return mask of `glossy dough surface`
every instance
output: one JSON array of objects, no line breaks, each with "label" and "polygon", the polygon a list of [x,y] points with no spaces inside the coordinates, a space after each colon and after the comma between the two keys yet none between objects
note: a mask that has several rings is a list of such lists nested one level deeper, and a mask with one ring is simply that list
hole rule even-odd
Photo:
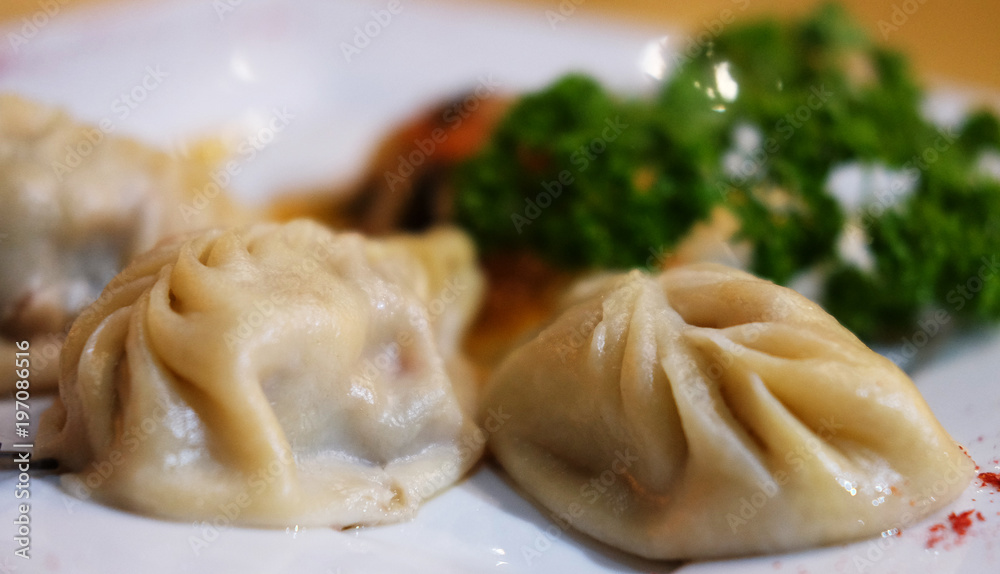
[{"label": "glossy dough surface", "polygon": [[356,234],[336,234],[312,222],[298,221],[282,225],[268,224],[184,236],[141,256],[112,281],[99,299],[76,320],[63,350],[59,400],[43,416],[38,442],[40,456],[55,456],[72,474],[65,483],[72,492],[141,513],[168,518],[267,526],[376,524],[409,518],[422,501],[456,481],[478,459],[485,441],[474,422],[475,382],[467,374],[455,344],[475,310],[483,288],[471,242],[458,230],[438,230],[417,238],[367,240]]},{"label": "glossy dough surface", "polygon": [[504,413],[504,422],[491,430],[490,448],[516,483],[545,507],[560,525],[569,524],[607,543],[649,558],[683,559],[767,553],[848,541],[906,527],[955,498],[968,485],[975,466],[937,421],[908,377],[889,361],[869,349],[819,307],[793,291],[726,267],[700,263],[651,276],[638,271],[599,278],[577,286],[564,312],[538,336],[512,353],[496,372],[487,387],[482,413]]}]

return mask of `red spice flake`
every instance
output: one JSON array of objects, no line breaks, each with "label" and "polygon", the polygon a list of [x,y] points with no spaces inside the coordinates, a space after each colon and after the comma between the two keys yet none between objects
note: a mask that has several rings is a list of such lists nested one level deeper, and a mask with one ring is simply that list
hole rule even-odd
[{"label": "red spice flake", "polygon": [[958,445],[959,448],[966,457],[972,462],[975,467],[975,470],[979,471],[980,467],[979,466],[964,447],[962,445]]},{"label": "red spice flake", "polygon": [[[926,547],[929,549],[934,548],[936,544],[942,541],[944,537],[943,534],[933,534],[928,539]],[[940,523],[932,526],[929,530],[933,533],[936,533],[945,530],[945,525]]]},{"label": "red spice flake", "polygon": [[973,514],[974,510],[969,510],[960,514],[952,513],[948,516],[953,531],[957,533],[960,536],[964,536],[972,525],[972,521],[970,517]]},{"label": "red spice flake", "polygon": [[[981,521],[985,520],[981,513],[973,509],[958,513],[953,512],[947,517],[952,531],[956,533],[959,537],[965,536],[973,524],[972,519],[974,512],[976,518]],[[939,523],[931,526],[929,530],[931,534],[928,539],[926,547],[929,549],[934,547],[939,543],[943,541],[948,528],[945,524]]]},{"label": "red spice flake", "polygon": [[982,486],[992,486],[998,490],[1000,490],[1000,473],[979,473],[978,476],[979,480],[982,481]]}]

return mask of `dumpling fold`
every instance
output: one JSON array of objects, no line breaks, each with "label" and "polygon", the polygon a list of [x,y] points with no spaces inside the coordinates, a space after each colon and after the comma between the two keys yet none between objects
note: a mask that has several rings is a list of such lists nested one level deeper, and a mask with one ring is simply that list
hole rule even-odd
[{"label": "dumpling fold", "polygon": [[485,442],[473,418],[476,384],[456,345],[476,308],[483,288],[472,243],[457,229],[439,229],[419,237],[370,240],[354,233],[335,233],[303,219],[286,224],[259,224],[181,236],[139,257],[109,284],[99,299],[78,317],[67,338],[61,361],[60,397],[42,419],[38,454],[55,457],[70,474],[65,482],[69,491],[136,512],[181,520],[200,520],[270,527],[380,524],[411,517],[422,501],[457,481],[478,459]]},{"label": "dumpling fold", "polygon": [[818,306],[791,290],[720,265],[698,263],[652,275],[640,271],[599,277],[579,284],[568,297],[565,309],[549,326],[510,355],[495,372],[486,389],[481,412],[502,409],[509,418],[490,437],[490,449],[515,482],[555,516],[602,541],[639,555],[659,559],[691,559],[777,552],[854,540],[908,526],[954,499],[969,483],[975,465],[941,426],[909,378],[890,361],[872,351]]}]

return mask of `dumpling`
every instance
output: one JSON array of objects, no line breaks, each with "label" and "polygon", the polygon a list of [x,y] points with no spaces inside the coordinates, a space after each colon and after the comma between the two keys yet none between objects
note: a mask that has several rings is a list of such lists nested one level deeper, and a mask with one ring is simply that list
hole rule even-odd
[{"label": "dumpling", "polygon": [[468,319],[457,315],[473,312],[483,288],[471,242],[459,230],[439,230],[417,239],[368,240],[354,233],[335,233],[305,220],[205,232],[176,239],[134,260],[75,321],[63,349],[59,399],[42,417],[38,441],[39,455],[52,457],[73,474],[64,482],[71,492],[140,513],[181,520],[212,520],[222,515],[227,523],[276,527],[317,525],[341,527],[389,522],[410,517],[421,502],[458,480],[478,459],[486,441],[475,423],[476,382],[454,365],[462,359],[453,343]]},{"label": "dumpling", "polygon": [[652,559],[691,559],[777,552],[854,540],[909,525],[956,498],[972,477],[974,464],[940,425],[910,380],[893,363],[873,352],[816,305],[791,290],[723,266],[699,263],[652,275],[640,271],[597,278],[577,286],[561,316],[505,360],[486,387],[481,412],[503,413],[502,425],[494,421],[489,448],[517,484],[549,510],[562,527],[574,527],[606,543]]},{"label": "dumpling", "polygon": [[[31,384],[34,391],[54,386],[57,376],[56,359],[66,328],[73,319],[133,257],[151,248],[157,241],[172,234],[239,222],[246,216],[231,203],[210,176],[209,146],[200,147],[186,160],[117,135],[109,124],[87,125],[76,122],[64,112],[11,95],[0,95],[0,244],[0,347],[5,361],[13,361],[14,353],[5,350],[16,341],[29,341],[32,361]],[[13,389],[15,368],[0,368],[0,390]]]}]

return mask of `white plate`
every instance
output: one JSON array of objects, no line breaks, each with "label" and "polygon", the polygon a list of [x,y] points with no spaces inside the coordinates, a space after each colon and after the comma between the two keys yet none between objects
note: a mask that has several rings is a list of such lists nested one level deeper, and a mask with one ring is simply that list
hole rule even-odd
[{"label": "white plate", "polygon": [[[187,0],[68,12],[54,7],[0,30],[0,87],[65,107],[86,121],[110,120],[117,132],[136,135],[182,154],[192,137],[223,132],[237,139],[259,136],[274,116],[284,125],[258,153],[237,155],[240,171],[230,184],[245,198],[257,200],[281,190],[356,177],[377,140],[394,124],[425,105],[481,84],[500,93],[537,88],[567,70],[587,70],[618,90],[642,91],[651,85],[641,66],[646,47],[664,31],[620,27],[571,14],[554,25],[546,11],[560,9],[556,2],[529,9],[381,1],[343,5],[316,1]],[[411,523],[341,532],[320,529],[286,532],[171,523],[140,517],[67,496],[54,477],[31,477],[29,501],[16,499],[18,476],[0,473],[0,572],[193,573],[246,572],[390,573],[493,572],[773,572],[991,573],[1000,559],[1000,496],[972,485],[949,509],[895,537],[792,554],[680,565],[639,561],[560,528],[511,488],[499,472],[486,464],[458,486],[429,502]],[[914,379],[942,422],[987,472],[1000,469],[1000,384],[1000,334],[990,331],[956,337]],[[963,538],[951,532],[933,548],[927,548],[931,525],[945,520],[948,512],[972,509],[984,515]],[[14,557],[17,504],[30,502],[31,560]],[[12,403],[0,404],[0,443],[13,441]],[[35,417],[47,401],[33,397]]]}]

